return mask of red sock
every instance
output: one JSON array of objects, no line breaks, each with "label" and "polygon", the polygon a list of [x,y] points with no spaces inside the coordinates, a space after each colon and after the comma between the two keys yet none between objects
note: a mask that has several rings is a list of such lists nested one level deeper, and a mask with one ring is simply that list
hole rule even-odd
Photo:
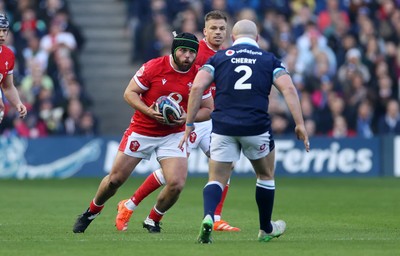
[{"label": "red sock", "polygon": [[227,193],[229,188],[229,184],[227,184],[224,189],[222,195],[221,199],[214,213],[214,215],[221,215],[224,202],[227,195]]},{"label": "red sock", "polygon": [[165,213],[162,213],[156,210],[155,207],[155,205],[150,212],[149,217],[151,219],[156,222],[160,222],[160,221],[162,218],[164,214]]},{"label": "red sock", "polygon": [[141,185],[135,192],[131,198],[131,200],[136,204],[134,205],[139,205],[140,202],[150,194],[157,189],[162,186],[161,182],[158,180],[154,172],[153,173],[149,175],[146,179]]},{"label": "red sock", "polygon": [[90,212],[93,213],[99,213],[104,207],[104,205],[101,205],[99,206],[94,203],[94,199],[93,199],[90,204],[89,209]]}]

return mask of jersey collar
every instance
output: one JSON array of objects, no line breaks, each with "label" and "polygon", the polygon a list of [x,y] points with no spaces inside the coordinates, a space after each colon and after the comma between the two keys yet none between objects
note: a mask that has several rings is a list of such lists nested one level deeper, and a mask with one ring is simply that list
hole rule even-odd
[{"label": "jersey collar", "polygon": [[246,37],[241,37],[234,41],[233,46],[239,44],[249,44],[253,46],[257,46],[255,47],[259,48],[259,46],[256,41],[250,38]]},{"label": "jersey collar", "polygon": [[208,48],[213,51],[216,52],[218,52],[212,48],[207,41],[206,38],[203,38],[203,40]]}]

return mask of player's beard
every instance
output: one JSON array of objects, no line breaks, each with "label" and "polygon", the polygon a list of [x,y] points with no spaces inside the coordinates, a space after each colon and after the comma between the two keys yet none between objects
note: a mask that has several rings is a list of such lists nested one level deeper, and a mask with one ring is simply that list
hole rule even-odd
[{"label": "player's beard", "polygon": [[177,65],[179,70],[184,72],[189,70],[193,64],[194,63],[194,59],[192,62],[188,61],[181,61],[178,59],[176,59],[176,65]]}]

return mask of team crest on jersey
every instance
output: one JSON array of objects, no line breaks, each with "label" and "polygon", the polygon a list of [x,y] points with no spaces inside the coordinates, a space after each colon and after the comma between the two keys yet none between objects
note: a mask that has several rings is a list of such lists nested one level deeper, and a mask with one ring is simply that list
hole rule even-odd
[{"label": "team crest on jersey", "polygon": [[167,81],[164,77],[162,80],[162,83],[164,86]]},{"label": "team crest on jersey", "polygon": [[190,82],[186,85],[190,88],[191,88],[193,84],[191,83],[193,82]]},{"label": "team crest on jersey", "polygon": [[228,56],[231,56],[236,53],[235,52],[234,50],[227,50],[225,54]]},{"label": "team crest on jersey", "polygon": [[136,76],[139,77],[143,75],[145,68],[143,65],[136,73]]}]

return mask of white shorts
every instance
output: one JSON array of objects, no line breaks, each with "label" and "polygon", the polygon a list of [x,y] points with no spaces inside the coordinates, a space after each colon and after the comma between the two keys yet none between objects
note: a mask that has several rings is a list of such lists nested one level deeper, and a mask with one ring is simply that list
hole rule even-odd
[{"label": "white shorts", "polygon": [[193,149],[200,147],[202,151],[203,151],[206,155],[210,148],[210,144],[212,127],[212,122],[213,121],[209,120],[207,121],[194,123],[195,129],[190,135],[189,139],[188,140],[188,146],[187,150],[189,154]]},{"label": "white shorts", "polygon": [[270,153],[274,148],[274,142],[271,138],[270,132],[268,131],[262,134],[253,136],[244,136],[240,137],[236,136],[228,136],[211,133],[210,158],[213,160],[220,162],[234,162],[239,160],[241,151],[243,151],[243,153],[248,159],[252,160],[256,160],[264,157]]},{"label": "white shorts", "polygon": [[186,159],[187,155],[185,147],[178,148],[180,141],[184,135],[184,132],[175,133],[162,137],[154,137],[144,136],[134,132],[132,132],[129,136],[124,135],[120,143],[119,150],[125,154],[134,157],[149,160],[153,152],[155,152],[158,161],[164,158],[177,157],[182,157]]}]

